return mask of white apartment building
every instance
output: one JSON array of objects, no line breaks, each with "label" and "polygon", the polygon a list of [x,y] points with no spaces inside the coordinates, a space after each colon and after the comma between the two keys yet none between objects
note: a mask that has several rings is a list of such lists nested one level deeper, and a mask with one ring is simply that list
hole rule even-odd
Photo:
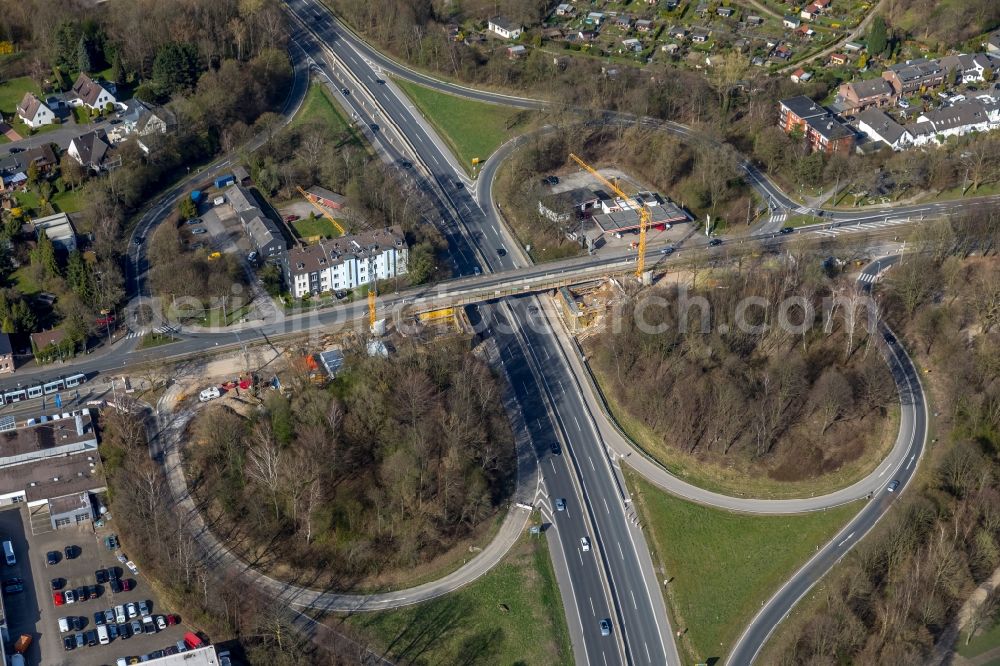
[{"label": "white apartment building", "polygon": [[365,232],[325,241],[310,246],[298,246],[288,251],[285,266],[285,277],[289,290],[294,298],[334,291],[354,289],[373,281],[392,278],[407,273],[408,250],[401,227],[395,226],[382,230]]}]

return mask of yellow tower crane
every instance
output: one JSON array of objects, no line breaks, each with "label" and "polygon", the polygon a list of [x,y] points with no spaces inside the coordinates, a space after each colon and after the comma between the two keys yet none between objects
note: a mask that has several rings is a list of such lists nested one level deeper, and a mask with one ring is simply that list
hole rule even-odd
[{"label": "yellow tower crane", "polygon": [[370,329],[373,333],[375,331],[376,317],[376,288],[374,283],[370,285],[368,293],[368,301],[369,319]]},{"label": "yellow tower crane", "polygon": [[[651,214],[648,207],[643,204],[638,204],[639,224],[639,237],[636,276],[641,281],[645,270],[645,260],[647,236],[647,231],[651,221]],[[628,205],[629,197],[617,186],[599,173],[575,154],[569,154],[571,158],[580,166],[609,188]]]}]

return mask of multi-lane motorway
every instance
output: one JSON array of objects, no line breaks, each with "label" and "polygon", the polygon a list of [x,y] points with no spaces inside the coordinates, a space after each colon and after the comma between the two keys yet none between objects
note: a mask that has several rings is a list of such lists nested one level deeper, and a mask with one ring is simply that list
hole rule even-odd
[{"label": "multi-lane motorway", "polygon": [[[538,503],[551,527],[548,532],[573,636],[574,653],[578,663],[680,663],[642,532],[637,527],[612,451],[603,416],[593,408],[566,351],[545,319],[539,301],[529,296],[484,305],[471,313],[481,329],[496,340],[507,373],[529,426],[543,480]],[[539,109],[544,103],[483,92],[437,81],[399,66],[365,45],[312,0],[294,0],[286,5],[303,28],[291,35],[299,67],[306,65],[335,92],[387,161],[416,159],[428,193],[435,199],[457,272],[470,278],[385,299],[385,306],[470,288],[479,301],[485,288],[503,288],[519,278],[575,274],[626,261],[623,255],[579,259],[540,268],[532,267],[499,219],[491,194],[492,173],[505,151],[489,161],[475,190],[442,142],[393,83],[385,78],[385,71],[463,96]],[[880,493],[851,523],[837,542],[824,547],[762,610],[739,642],[730,663],[749,663],[767,636],[798,598],[884,514],[890,498]],[[168,347],[138,352],[124,346],[109,354],[74,365],[82,371],[105,371],[144,360],[161,360],[289,331],[319,328],[363,314],[365,304],[350,304],[337,309],[311,313],[237,333],[226,332],[191,335]],[[826,213],[827,222],[806,230],[816,234],[936,212],[940,208],[914,206],[864,214]],[[920,401],[919,381],[902,349],[892,341],[887,348],[900,367],[892,370],[898,382],[914,387],[901,393],[905,400]],[[162,198],[141,221],[136,235],[144,237],[186,190],[179,186]],[[745,165],[747,178],[779,208],[797,205],[749,165]],[[134,270],[131,285],[139,297],[145,292],[143,243],[133,244]],[[920,454],[916,454],[896,476],[905,484]],[[597,625],[602,618],[612,620],[611,636],[602,636]],[[667,130],[692,136],[686,127],[660,123]],[[773,231],[767,228],[755,240],[769,240]],[[202,178],[229,166],[225,160]],[[565,510],[555,508],[555,499],[565,500]],[[590,539],[590,550],[582,548],[582,537]],[[954,208],[969,202],[939,205]],[[378,123],[380,131],[366,129]]]}]

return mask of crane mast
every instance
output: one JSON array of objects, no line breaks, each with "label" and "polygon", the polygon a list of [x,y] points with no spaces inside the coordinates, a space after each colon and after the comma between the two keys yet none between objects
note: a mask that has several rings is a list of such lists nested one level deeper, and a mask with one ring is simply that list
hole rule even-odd
[{"label": "crane mast", "polygon": [[[645,269],[645,260],[647,236],[647,230],[650,225],[651,214],[647,206],[639,203],[639,234],[638,253],[636,265],[636,276],[641,282]],[[576,155],[571,153],[570,156],[578,165],[600,181],[628,204],[629,197],[617,186]]]}]

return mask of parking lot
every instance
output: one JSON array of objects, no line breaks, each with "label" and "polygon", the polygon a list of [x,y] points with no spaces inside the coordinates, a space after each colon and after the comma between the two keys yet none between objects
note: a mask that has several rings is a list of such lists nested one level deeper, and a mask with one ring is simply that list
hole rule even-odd
[{"label": "parking lot", "polygon": [[[28,664],[97,666],[114,664],[119,657],[139,656],[174,645],[183,638],[185,630],[180,623],[149,633],[111,640],[110,644],[89,646],[86,642],[88,632],[97,630],[96,613],[131,603],[147,602],[152,617],[166,614],[141,576],[132,574],[103,543],[104,537],[113,532],[104,529],[96,534],[90,523],[42,532],[44,525],[33,520],[35,535],[27,522],[27,506],[0,512],[0,536],[13,542],[17,565],[4,567],[4,581],[16,576],[23,580],[24,592],[4,595],[11,641],[24,633],[34,640],[25,655]],[[63,642],[65,636],[75,636],[76,631],[60,632],[59,617],[80,617],[85,645],[67,652]],[[95,598],[55,606],[53,596],[53,578],[62,591],[82,589]],[[98,584],[94,573],[100,569],[109,570],[123,581],[131,581],[132,590],[115,592],[110,582]],[[47,555],[51,551],[58,553],[56,564],[48,564]],[[74,546],[71,559],[66,556],[65,546]]]}]

